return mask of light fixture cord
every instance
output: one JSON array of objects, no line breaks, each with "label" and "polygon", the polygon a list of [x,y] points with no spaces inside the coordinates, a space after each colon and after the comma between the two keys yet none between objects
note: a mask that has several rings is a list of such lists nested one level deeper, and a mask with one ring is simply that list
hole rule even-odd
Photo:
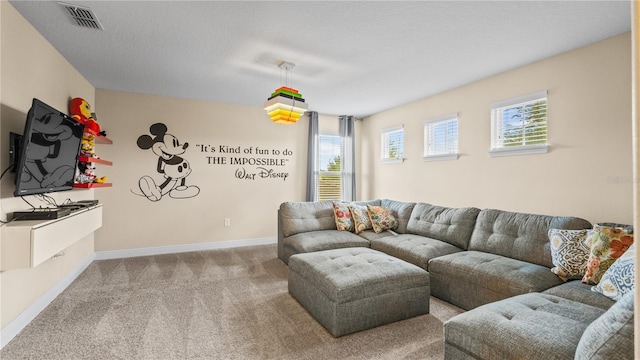
[{"label": "light fixture cord", "polygon": [[[281,66],[280,69],[280,82],[285,84],[286,87],[292,87],[292,69],[288,66]],[[283,77],[283,70],[284,72],[284,80]]]},{"label": "light fixture cord", "polygon": [[[293,70],[287,65],[280,67],[281,72],[280,73],[280,78],[281,84],[283,80],[282,77],[282,72],[284,69],[284,82],[286,87],[293,88],[292,85],[292,72]],[[296,101],[295,97],[292,97],[292,105],[290,110],[290,114],[293,113],[295,107]]]}]

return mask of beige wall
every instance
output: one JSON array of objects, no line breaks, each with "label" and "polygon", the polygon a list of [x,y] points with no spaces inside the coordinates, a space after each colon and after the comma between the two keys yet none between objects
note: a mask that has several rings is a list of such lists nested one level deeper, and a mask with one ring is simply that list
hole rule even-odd
[{"label": "beige wall", "polygon": [[[114,162],[114,167],[100,168],[113,181],[113,187],[95,190],[95,196],[104,203],[104,227],[96,232],[96,251],[104,251],[235,240],[246,240],[275,237],[277,232],[276,211],[281,202],[288,201],[302,201],[305,197],[307,139],[308,127],[304,118],[294,125],[286,126],[272,123],[262,108],[135,94],[113,91],[98,90],[96,94],[100,123],[114,143],[110,146],[98,146],[99,155]],[[197,185],[201,191],[193,198],[177,199],[165,194],[159,201],[152,201],[143,196],[139,186],[140,179],[149,175],[158,186],[165,179],[157,170],[158,156],[151,151],[138,148],[136,141],[142,135],[149,135],[150,125],[163,122],[180,143],[188,142],[189,146],[181,156],[191,164],[192,172],[186,179],[186,185]],[[243,159],[256,158],[274,160],[283,164],[261,166],[232,163],[236,158]],[[321,128],[329,132],[337,131],[337,117],[321,116]],[[260,178],[259,167],[287,174],[287,178]],[[245,169],[247,174],[257,174],[253,180],[236,178],[236,170]],[[221,146],[239,150],[241,154],[220,152]],[[231,219],[231,227],[224,227],[224,218]],[[261,155],[257,153],[257,149],[268,152]]]},{"label": "beige wall", "polygon": [[[593,222],[610,221],[629,223],[633,222],[631,106],[631,41],[630,32],[619,36],[440,94],[374,115],[364,120],[362,134],[361,199],[383,197],[404,200],[422,201],[443,206],[470,206],[555,215],[573,215],[583,217]],[[491,158],[488,153],[490,146],[490,103],[543,90],[548,90],[548,141],[551,146],[548,154]],[[423,162],[423,121],[429,118],[450,113],[459,113],[459,160]],[[380,129],[404,123],[406,161],[401,164],[380,164]]]},{"label": "beige wall", "polygon": [[[0,166],[3,170],[8,166],[8,142],[9,132],[22,133],[27,112],[34,97],[66,113],[70,97],[81,96],[93,104],[95,97],[95,90],[7,1],[0,1],[1,60],[0,77],[1,81]],[[65,256],[54,258],[33,269],[0,272],[0,326],[4,327],[36,300],[89,257],[93,254],[93,236],[89,236],[65,250]],[[9,173],[2,179],[0,191],[1,218],[6,219],[7,211],[24,210],[29,206],[18,198],[13,198],[14,182],[14,175]],[[93,197],[93,190],[75,190],[55,195],[59,202],[67,198],[80,199]],[[35,205],[46,205],[30,195],[28,200]]]},{"label": "beige wall", "polygon": [[[592,221],[633,222],[632,193],[630,34],[626,34],[373,116],[357,124],[358,199],[385,197],[401,200],[424,201],[447,206],[476,206],[549,214],[582,216]],[[103,228],[96,233],[95,251],[102,251],[272,237],[276,234],[275,210],[282,201],[304,200],[307,126],[305,121],[290,127],[272,124],[259,106],[253,107],[96,90],[53,49],[5,0],[0,4],[1,144],[5,144],[9,131],[21,132],[31,100],[34,96],[65,112],[70,97],[82,96],[94,106],[101,124],[115,144],[97,146],[98,155],[115,162],[113,167],[98,167],[99,175],[108,175],[114,187],[95,190],[77,190],[55,196],[59,199],[97,198],[105,204]],[[549,92],[549,141],[552,149],[548,154],[500,158],[489,158],[490,128],[489,103],[545,89]],[[164,177],[156,171],[157,155],[137,147],[136,141],[154,123],[162,121],[179,140],[190,144],[183,156],[194,170],[187,178],[187,185],[197,185],[201,192],[191,199],[174,199],[167,195],[155,203],[139,195],[138,179],[147,175],[160,182]],[[2,328],[46,291],[94,252],[94,238],[89,236],[65,251],[66,256],[50,260],[36,268],[0,273],[0,323]],[[422,128],[424,119],[457,111],[460,121],[460,159],[455,161],[422,162]],[[407,162],[395,165],[380,165],[380,129],[399,124],[405,124]],[[235,158],[257,157],[285,161],[284,166],[265,166],[287,174],[288,178],[245,180],[234,177],[239,166],[229,163]],[[0,210],[3,220],[7,212],[25,208],[21,201],[12,197],[13,175],[6,176],[0,189]],[[254,150],[252,155],[204,153],[200,144]],[[337,133],[337,122],[334,116],[321,116],[321,133]],[[0,168],[6,168],[8,159],[6,145],[1,146]],[[206,156],[225,158],[226,164],[208,164]],[[269,151],[269,155],[255,156],[255,147]],[[292,155],[273,155],[273,150],[283,152],[286,148]],[[244,165],[248,173],[256,173],[256,166]],[[231,227],[224,227],[224,218],[231,218]]]}]

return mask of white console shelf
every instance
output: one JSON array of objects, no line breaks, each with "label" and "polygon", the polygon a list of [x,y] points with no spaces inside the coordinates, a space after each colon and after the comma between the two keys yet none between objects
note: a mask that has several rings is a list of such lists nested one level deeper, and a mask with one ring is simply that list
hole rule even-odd
[{"label": "white console shelf", "polygon": [[59,219],[42,221],[17,221],[11,222],[1,227],[0,248],[0,271],[34,267],[62,252],[65,249],[93,232],[102,226],[102,204],[75,212]]}]

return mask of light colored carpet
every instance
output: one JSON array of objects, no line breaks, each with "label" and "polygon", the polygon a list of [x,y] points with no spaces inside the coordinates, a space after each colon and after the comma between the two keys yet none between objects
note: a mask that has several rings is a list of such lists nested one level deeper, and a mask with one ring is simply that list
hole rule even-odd
[{"label": "light colored carpet", "polygon": [[442,323],[463,310],[431,297],[431,313],[335,339],[287,292],[287,266],[277,258],[275,244],[229,249],[123,259],[95,261],[25,329],[1,350],[2,360],[20,359],[443,359]]}]

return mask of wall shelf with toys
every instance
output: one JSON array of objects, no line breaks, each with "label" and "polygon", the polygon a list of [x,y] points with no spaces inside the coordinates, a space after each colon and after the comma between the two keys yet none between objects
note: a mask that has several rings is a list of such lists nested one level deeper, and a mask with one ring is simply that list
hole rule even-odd
[{"label": "wall shelf with toys", "polygon": [[113,184],[106,183],[107,176],[98,177],[95,173],[95,164],[101,164],[110,166],[114,164],[110,161],[102,159],[95,154],[95,144],[112,144],[113,142],[109,139],[101,128],[97,121],[95,113],[92,113],[90,105],[83,98],[73,98],[70,103],[70,112],[75,120],[85,125],[78,160],[78,164],[75,179],[74,188],[88,188],[109,187]]},{"label": "wall shelf with toys", "polygon": [[95,164],[100,164],[109,166],[113,166],[113,162],[96,157],[93,148],[93,143],[112,144],[112,141],[106,137],[101,135],[93,135],[89,129],[85,129],[86,132],[82,139],[86,139],[88,134],[91,139],[91,148],[90,152],[81,151],[80,155],[78,157],[79,168],[81,171],[76,177],[76,181],[74,184],[74,188],[88,188],[111,187],[113,184],[104,182],[106,177],[99,178],[95,176],[94,169],[95,171]]},{"label": "wall shelf with toys", "polygon": [[110,166],[114,164],[110,161],[105,160],[100,158],[95,158],[84,156],[80,155],[82,156],[78,156],[78,161],[83,162],[88,162],[106,165]]},{"label": "wall shelf with toys", "polygon": [[96,144],[113,144],[112,140],[106,137],[95,132],[94,130],[90,129],[85,129],[85,133],[86,132],[94,136],[95,138],[95,140],[94,140]]}]

